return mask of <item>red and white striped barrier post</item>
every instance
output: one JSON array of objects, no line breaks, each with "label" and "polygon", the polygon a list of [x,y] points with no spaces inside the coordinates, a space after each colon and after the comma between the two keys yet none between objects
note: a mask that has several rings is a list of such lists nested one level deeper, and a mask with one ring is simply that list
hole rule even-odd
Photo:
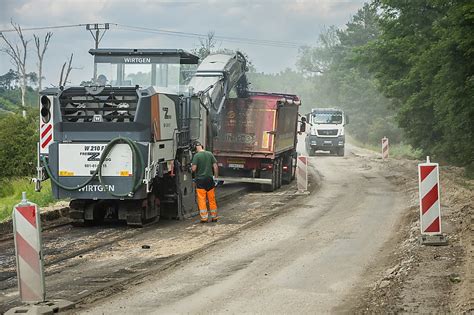
[{"label": "red and white striped barrier post", "polygon": [[66,300],[58,299],[46,301],[43,254],[42,248],[40,211],[36,204],[27,201],[25,192],[22,193],[22,202],[13,207],[13,217],[14,239],[16,256],[18,284],[21,301],[28,305],[15,307],[6,312],[5,315],[16,314],[51,314],[74,308],[75,303]]},{"label": "red and white striped barrier post", "polygon": [[381,141],[382,141],[382,158],[383,160],[388,159],[389,155],[389,139],[387,137],[383,137]]},{"label": "red and white striped barrier post", "polygon": [[26,194],[23,192],[22,202],[13,207],[13,216],[14,238],[16,255],[18,283],[20,298],[23,302],[37,303],[45,301],[45,289],[43,263],[41,233],[41,222],[38,208],[36,204],[30,203],[26,200]]},{"label": "red and white striped barrier post", "polygon": [[427,157],[427,161],[418,165],[419,185],[420,220],[421,238],[421,244],[441,245],[446,243],[446,239],[442,233],[441,228],[441,219],[439,179],[439,167],[438,163],[431,163],[429,157]]},{"label": "red and white striped barrier post", "polygon": [[21,202],[13,207],[13,233],[15,245],[16,262],[18,281],[18,289],[20,292],[20,298],[22,302],[29,303],[25,306],[17,306],[7,311],[4,315],[17,314],[51,314],[74,308],[75,304],[69,301],[60,299],[46,301],[46,295],[43,264],[43,253],[41,237],[41,219],[39,210],[37,205],[26,200],[26,193],[23,193]]},{"label": "red and white striped barrier post", "polygon": [[308,157],[306,156],[298,156],[297,161],[297,184],[298,192],[301,193],[306,193],[308,188]]}]

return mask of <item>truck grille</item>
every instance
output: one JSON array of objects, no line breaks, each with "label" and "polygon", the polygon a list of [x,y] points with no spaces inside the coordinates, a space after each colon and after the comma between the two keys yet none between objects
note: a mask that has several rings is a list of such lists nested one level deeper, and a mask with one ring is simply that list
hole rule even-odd
[{"label": "truck grille", "polygon": [[59,97],[62,120],[64,122],[92,122],[94,115],[102,115],[102,122],[133,122],[138,102],[138,95],[136,89],[131,87],[119,88],[106,87],[99,93],[89,93],[87,87],[75,87],[64,90]]},{"label": "truck grille", "polygon": [[337,129],[323,130],[318,129],[317,131],[318,135],[325,136],[337,136],[338,132],[338,130]]}]

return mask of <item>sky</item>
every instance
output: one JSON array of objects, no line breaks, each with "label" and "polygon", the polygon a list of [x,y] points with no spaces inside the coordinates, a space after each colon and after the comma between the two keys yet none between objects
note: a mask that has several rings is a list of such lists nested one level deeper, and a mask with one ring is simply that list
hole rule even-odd
[{"label": "sky", "polygon": [[[105,34],[100,44],[100,48],[177,48],[189,51],[200,46],[200,38],[192,36],[171,36],[151,31],[137,30],[136,28],[158,29],[197,34],[206,34],[211,31],[217,36],[243,38],[257,40],[257,44],[217,39],[218,48],[238,49],[245,52],[258,71],[268,73],[277,73],[289,67],[294,69],[298,54],[298,47],[302,45],[315,46],[319,35],[327,26],[335,25],[342,28],[363,4],[363,0],[199,0],[193,1],[175,0],[0,0],[0,30],[12,29],[10,22],[12,20],[24,29],[38,27],[85,24],[90,23],[113,23]],[[73,68],[70,78],[72,84],[92,78],[93,60],[87,51],[95,45],[91,34],[82,26],[75,27],[51,29],[53,36],[45,56],[44,66],[45,86],[58,84],[62,64],[69,58],[70,54],[74,53]],[[37,72],[37,58],[33,38],[33,33],[43,38],[47,30],[25,31],[24,35],[29,40],[27,70]],[[0,74],[4,74],[13,66],[8,55],[0,52]],[[279,47],[263,45],[261,41],[276,41],[295,44],[290,47]],[[17,36],[12,32],[3,32],[4,36],[13,42],[17,42]],[[5,48],[5,44],[0,40],[0,48]]]}]

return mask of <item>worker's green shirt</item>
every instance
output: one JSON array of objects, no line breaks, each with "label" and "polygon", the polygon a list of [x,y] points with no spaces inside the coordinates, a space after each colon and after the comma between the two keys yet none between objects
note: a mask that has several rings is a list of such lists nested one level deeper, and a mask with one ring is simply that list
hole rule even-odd
[{"label": "worker's green shirt", "polygon": [[197,167],[196,174],[196,178],[211,177],[213,177],[213,164],[218,162],[214,156],[211,152],[206,151],[202,151],[195,154],[192,160],[192,165],[196,165]]}]

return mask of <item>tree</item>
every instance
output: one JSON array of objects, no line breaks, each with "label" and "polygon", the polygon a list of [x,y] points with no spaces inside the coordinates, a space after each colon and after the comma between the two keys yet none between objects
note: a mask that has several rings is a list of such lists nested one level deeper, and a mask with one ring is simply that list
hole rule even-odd
[{"label": "tree", "polygon": [[377,11],[378,10],[377,5],[365,3],[346,25],[345,30],[338,30],[337,33],[338,38],[344,48],[349,48],[360,47],[376,39],[380,36],[380,27],[378,23],[379,17]]},{"label": "tree", "polygon": [[384,95],[393,99],[396,104],[398,122],[412,145],[423,150],[424,154],[431,155],[441,160],[461,165],[474,165],[474,105],[474,85],[473,81],[474,63],[473,53],[474,41],[472,34],[474,23],[474,7],[471,1],[464,0],[442,1],[425,0],[413,1],[391,0],[381,0],[377,2],[380,14],[379,23],[381,31],[380,36],[374,41],[366,45],[361,51],[365,64],[378,80],[380,89]]},{"label": "tree", "polygon": [[27,79],[30,87],[38,84],[39,80],[38,75],[36,72],[31,72],[27,74]]},{"label": "tree", "polygon": [[200,45],[200,47],[192,50],[192,53],[196,55],[202,60],[208,56],[216,46],[217,42],[215,38],[215,33],[214,31],[210,31],[207,33],[207,37],[203,39],[199,39]]},{"label": "tree", "polygon": [[18,73],[11,69],[8,72],[1,76],[0,77],[0,86],[4,88],[9,90],[14,88],[19,78]]},{"label": "tree", "polygon": [[337,52],[339,41],[337,30],[333,25],[324,31],[319,37],[318,44],[316,47],[304,46],[300,48],[298,61],[296,62],[299,69],[311,75],[325,73],[331,65]]},{"label": "tree", "polygon": [[302,73],[286,67],[286,69],[274,74],[273,73],[269,74],[253,72],[248,73],[247,76],[250,82],[250,87],[252,91],[266,91],[270,92],[296,94],[302,99],[302,107],[299,112],[304,113],[310,111],[314,104],[313,101],[319,97],[315,92],[312,78],[306,76]]},{"label": "tree", "polygon": [[21,28],[19,24],[15,24],[12,20],[11,23],[13,27],[21,42],[21,47],[17,44],[12,44],[2,33],[1,37],[7,45],[7,48],[1,50],[10,56],[12,60],[14,65],[17,67],[17,71],[19,75],[21,92],[21,97],[22,109],[23,117],[26,118],[26,110],[25,99],[27,84],[28,74],[26,69],[27,53],[27,46],[30,40],[26,40],[24,36]]},{"label": "tree", "polygon": [[211,54],[228,54],[232,55],[236,53],[236,51],[240,51],[244,56],[247,62],[247,67],[249,72],[256,72],[256,69],[251,60],[249,59],[248,54],[238,49],[234,50],[226,48],[222,48],[214,49],[217,45],[217,41],[215,38],[215,31],[209,31],[205,39],[200,39],[200,47],[195,49],[191,50],[191,52],[199,57],[201,61]]},{"label": "tree", "polygon": [[52,32],[48,32],[44,37],[43,46],[41,47],[40,37],[33,35],[34,37],[38,61],[37,66],[38,64],[38,91],[42,91],[42,80],[43,78],[42,73],[44,56],[45,54],[51,38],[53,34]]},{"label": "tree", "polygon": [[[73,53],[71,53],[69,60],[64,63],[61,69],[60,75],[59,86],[64,86],[66,85],[68,81],[67,80],[72,69]],[[64,72],[65,70],[66,68],[66,72]],[[66,67],[67,64],[67,69]]]},{"label": "tree", "polygon": [[314,94],[318,96],[311,99],[303,99],[303,105],[308,110],[317,107],[336,107],[344,109],[351,119],[348,128],[349,133],[355,138],[360,141],[377,145],[383,136],[389,136],[393,144],[402,140],[402,132],[398,127],[395,118],[395,112],[391,107],[392,102],[378,90],[377,81],[364,63],[360,61],[360,48],[376,39],[379,35],[377,8],[373,5],[365,4],[352,18],[343,29],[338,29],[332,26],[328,28],[321,34],[316,47],[305,47],[301,49],[297,65],[313,82]]}]

